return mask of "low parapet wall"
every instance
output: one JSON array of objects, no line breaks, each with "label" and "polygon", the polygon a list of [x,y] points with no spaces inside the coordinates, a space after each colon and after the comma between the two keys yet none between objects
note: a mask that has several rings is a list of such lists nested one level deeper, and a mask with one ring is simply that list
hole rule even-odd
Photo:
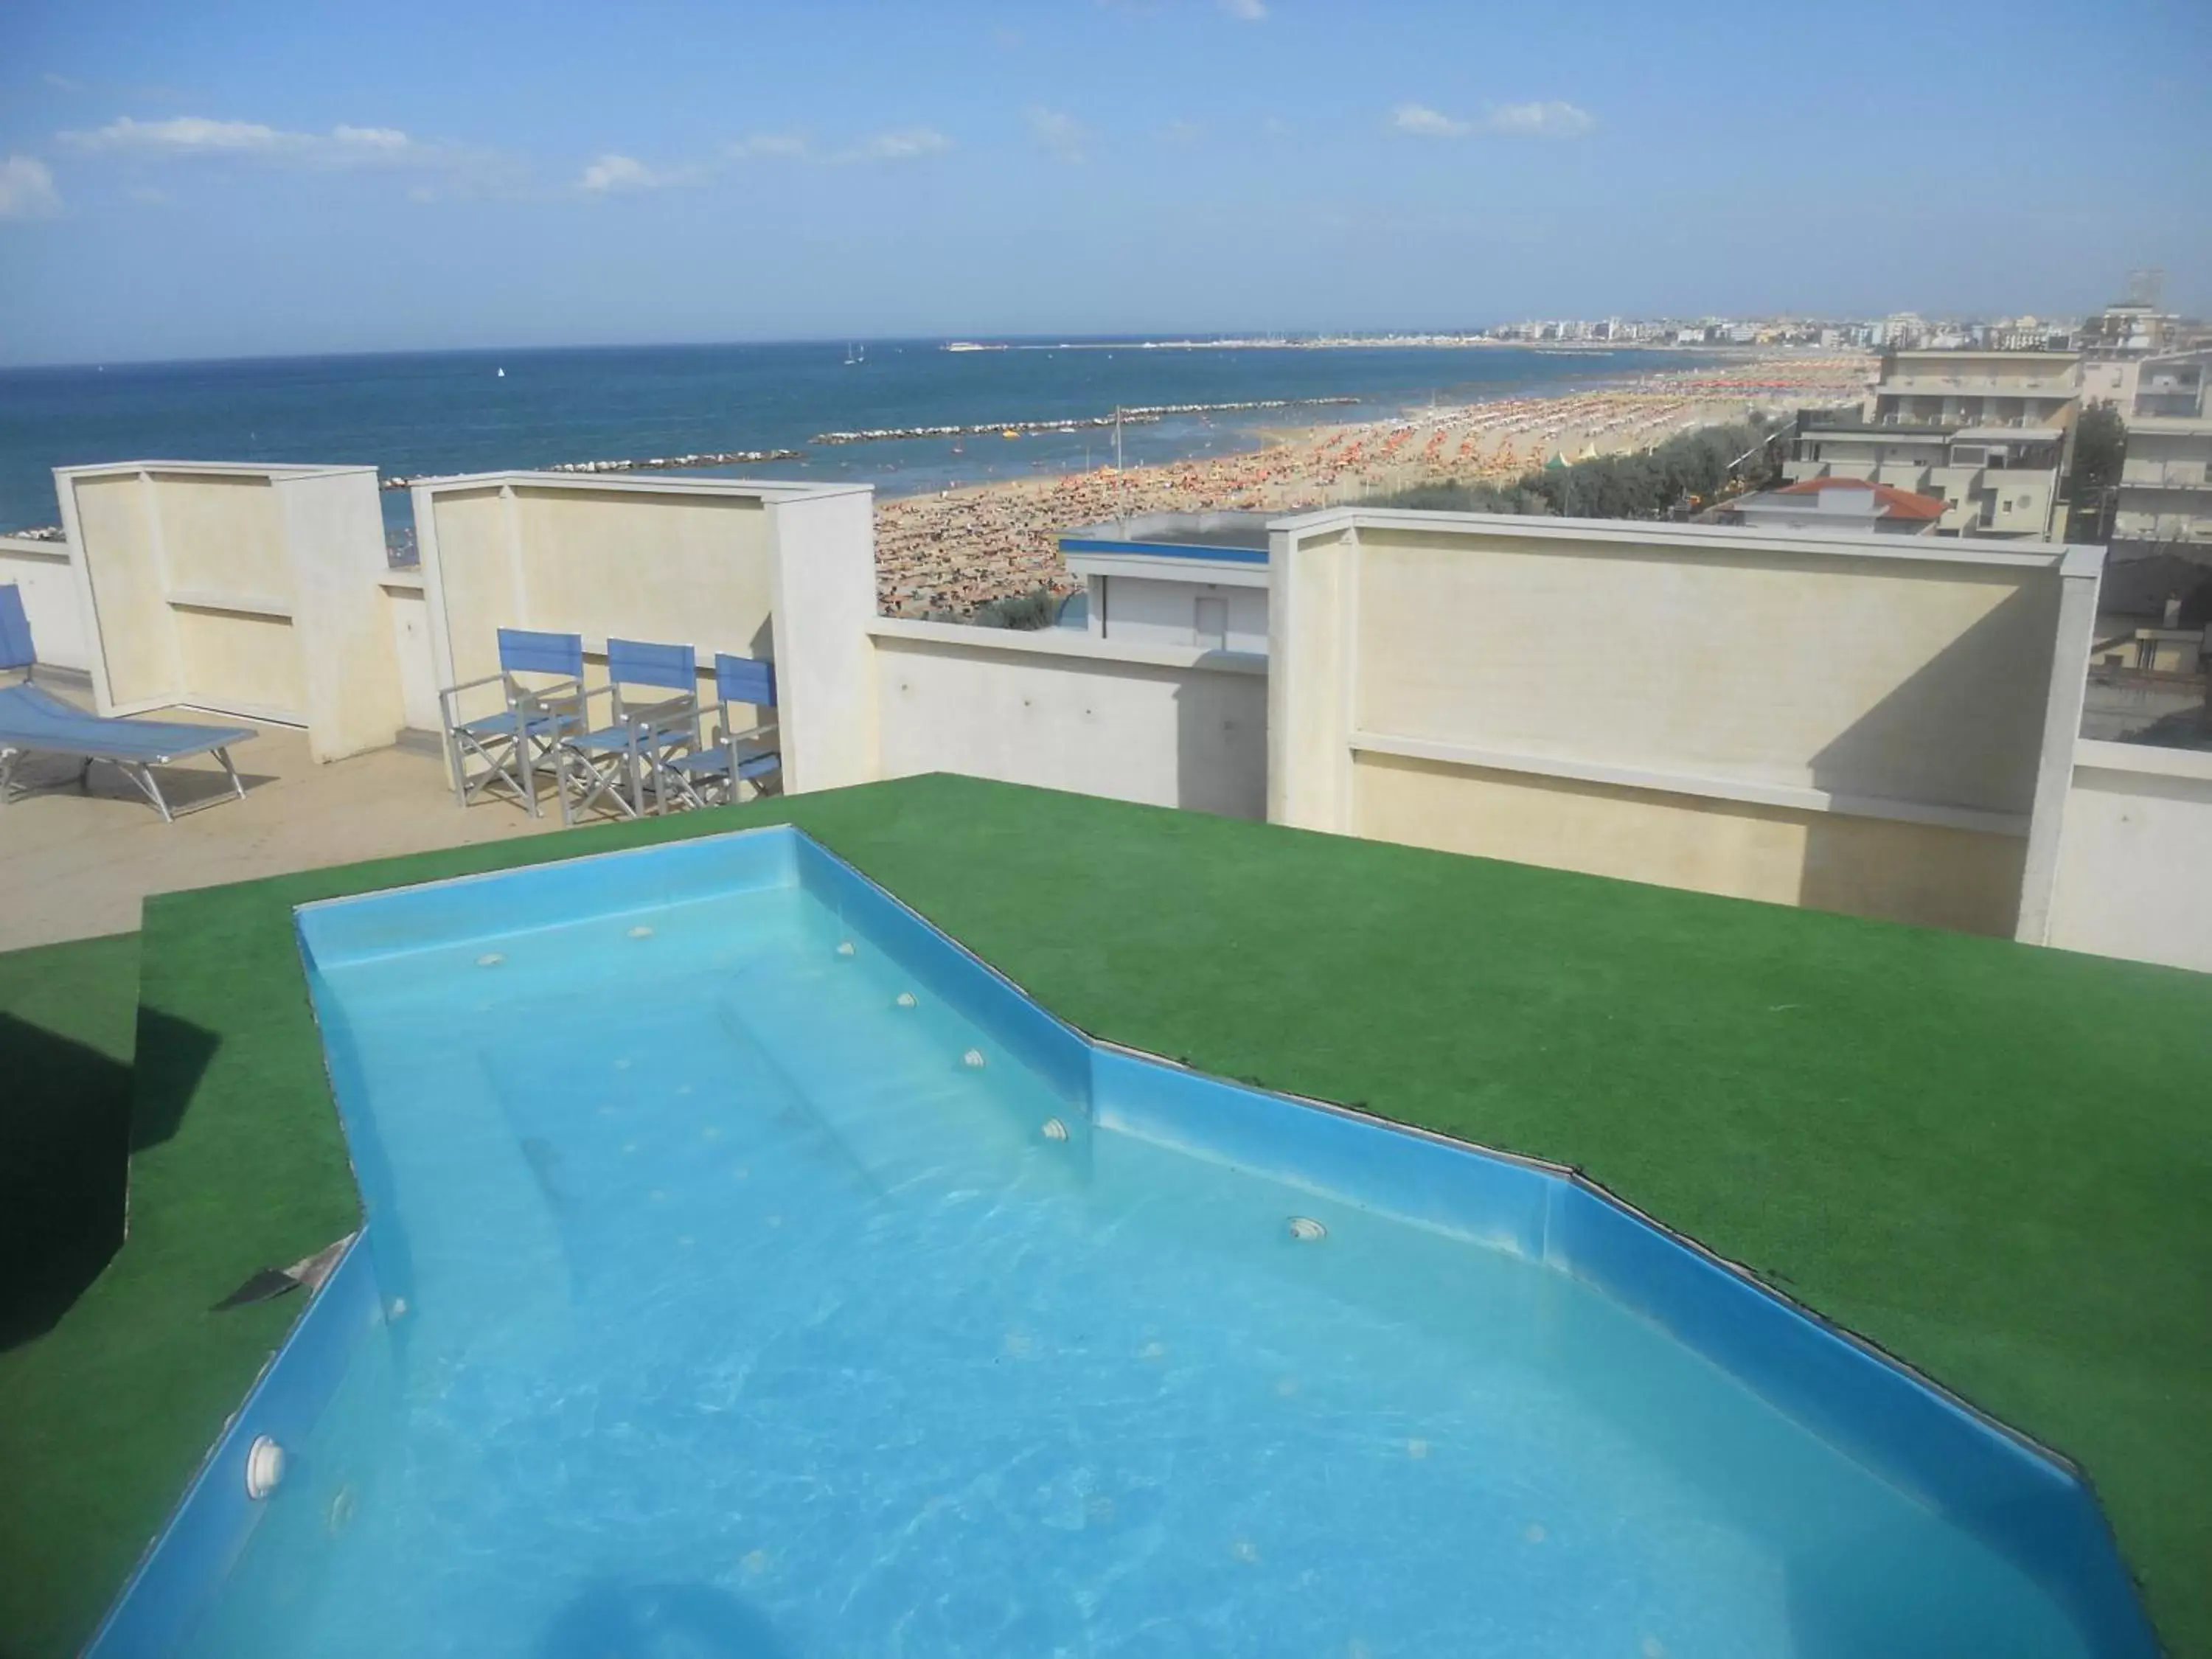
[{"label": "low parapet wall", "polygon": [[1258,654],[1123,644],[1057,629],[1027,632],[877,617],[868,628],[875,650],[880,768],[883,777],[942,771],[1255,819],[1264,816],[1267,788],[1267,661]]},{"label": "low parapet wall", "polygon": [[93,665],[82,605],[72,567],[72,550],[67,543],[21,537],[0,537],[0,586],[16,586],[27,611],[40,664],[88,672]]},{"label": "low parapet wall", "polygon": [[2064,948],[2212,972],[2212,753],[2082,739],[2075,747],[2048,944]]},{"label": "low parapet wall", "polygon": [[1756,533],[1737,529],[1351,508],[1279,521],[1273,527],[1269,817],[1279,823],[1752,898],[2041,940],[2093,617],[2100,550],[2032,543],[1983,548],[1925,538]]}]

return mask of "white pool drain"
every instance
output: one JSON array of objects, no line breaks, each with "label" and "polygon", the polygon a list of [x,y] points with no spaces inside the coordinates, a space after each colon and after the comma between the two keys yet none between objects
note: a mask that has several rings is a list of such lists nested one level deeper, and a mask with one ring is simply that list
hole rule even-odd
[{"label": "white pool drain", "polygon": [[1057,1117],[1047,1119],[1042,1127],[1042,1133],[1048,1140],[1057,1142],[1066,1142],[1069,1138],[1069,1130],[1065,1122]]},{"label": "white pool drain", "polygon": [[1301,1242],[1316,1242],[1326,1237],[1327,1230],[1323,1224],[1310,1217],[1296,1216],[1288,1219],[1288,1231],[1292,1238]]},{"label": "white pool drain", "polygon": [[245,1482],[248,1498],[257,1501],[266,1499],[277,1487],[283,1478],[286,1460],[283,1449],[273,1438],[265,1435],[256,1437],[250,1446],[246,1461]]}]

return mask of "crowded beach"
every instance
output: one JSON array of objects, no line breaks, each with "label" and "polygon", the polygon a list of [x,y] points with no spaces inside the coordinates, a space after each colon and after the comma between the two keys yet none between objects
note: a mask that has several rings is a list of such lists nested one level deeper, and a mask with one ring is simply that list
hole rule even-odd
[{"label": "crowded beach", "polygon": [[1389,494],[1424,483],[1509,480],[1549,464],[1645,449],[1688,429],[1743,420],[1753,413],[1784,418],[1800,408],[1857,401],[1873,366],[1869,358],[1850,355],[1781,357],[1651,375],[1624,386],[1410,410],[1394,419],[1268,432],[1265,447],[1250,452],[1115,471],[1114,467],[994,483],[878,501],[877,567],[879,605],[888,615],[964,617],[991,599],[1044,588],[1074,591],[1056,547],[1064,531],[1129,514],[1229,509],[1286,513]]}]

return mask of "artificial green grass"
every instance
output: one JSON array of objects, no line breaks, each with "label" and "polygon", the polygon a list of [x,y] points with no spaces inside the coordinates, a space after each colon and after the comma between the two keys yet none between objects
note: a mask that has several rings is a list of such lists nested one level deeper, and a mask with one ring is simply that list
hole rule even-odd
[{"label": "artificial green grass", "polygon": [[[13,1494],[72,1493],[72,1531],[39,1556],[48,1583],[0,1595],[0,1653],[60,1653],[88,1626],[294,1313],[285,1304],[217,1316],[203,1310],[256,1267],[295,1260],[353,1224],[353,1200],[291,933],[290,906],[315,898],[786,818],[804,827],[1087,1031],[1194,1065],[1572,1165],[2081,1463],[2099,1489],[2164,1641],[2175,1654],[2212,1654],[2212,1209],[2202,1200],[2212,1167],[2212,977],[1928,931],[949,777],[924,777],[681,818],[504,842],[158,898],[146,906],[137,1111],[174,1130],[134,1166],[131,1240],[78,1308],[25,1353],[56,1347],[40,1389],[12,1384],[17,1414],[127,1441],[92,1464],[24,1429]],[[24,1499],[0,1492],[0,1549],[27,1528]]]},{"label": "artificial green grass", "polygon": [[[82,1569],[115,1530],[100,1495],[82,1492],[65,1472],[87,1421],[77,1409],[115,1354],[107,1322],[94,1320],[88,1347],[75,1340],[81,1323],[70,1310],[121,1241],[137,975],[137,936],[122,935],[0,954],[0,1645],[4,1656],[73,1651],[119,1573]],[[56,1578],[77,1577],[86,1591],[73,1601]],[[121,1565],[126,1568],[136,1545],[124,1543]]]}]

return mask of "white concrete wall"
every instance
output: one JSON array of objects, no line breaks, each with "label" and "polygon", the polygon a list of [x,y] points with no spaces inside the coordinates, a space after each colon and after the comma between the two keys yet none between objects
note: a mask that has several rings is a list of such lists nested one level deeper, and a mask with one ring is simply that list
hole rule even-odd
[{"label": "white concrete wall", "polygon": [[876,702],[876,655],[866,632],[876,611],[872,491],[849,489],[817,493],[776,502],[769,508],[774,658],[777,664],[777,720],[783,789],[794,793],[867,781],[880,775]]},{"label": "white concrete wall", "polygon": [[374,469],[146,461],[55,470],[56,483],[86,631],[87,665],[100,712],[127,714],[177,704],[304,726],[313,757],[325,762],[391,743],[402,720],[402,699],[386,599],[380,585],[386,562]]},{"label": "white concrete wall", "polygon": [[389,605],[396,663],[399,673],[404,725],[416,731],[435,732],[441,729],[436,674],[432,658],[429,616],[420,569],[395,569],[388,572],[382,584]]},{"label": "white concrete wall", "polygon": [[[609,637],[692,646],[697,653],[702,706],[714,702],[712,659],[717,651],[777,662],[785,787],[796,791],[860,781],[875,775],[871,652],[865,630],[874,607],[872,493],[863,486],[822,487],[724,479],[605,478],[514,471],[426,481],[412,489],[434,684],[453,686],[496,672],[496,630],[503,627],[580,634],[595,665]],[[498,695],[486,689],[469,713],[489,712]]]},{"label": "white concrete wall", "polygon": [[2047,943],[2059,947],[2212,972],[2212,753],[2084,740],[2075,745]]},{"label": "white concrete wall", "polygon": [[1733,529],[1340,509],[1275,526],[1269,816],[1279,822],[1784,902],[2040,939],[2094,608],[2099,550],[1970,545],[1914,538],[1781,535]]},{"label": "white concrete wall", "polygon": [[13,585],[19,589],[31,628],[34,649],[40,663],[88,672],[93,661],[78,581],[72,568],[71,549],[64,543],[0,536],[0,586]]},{"label": "white concrete wall", "polygon": [[1121,574],[1089,577],[1088,630],[1100,638],[1127,644],[1186,647],[1204,646],[1196,632],[1197,601],[1202,598],[1221,601],[1226,632],[1218,648],[1248,653],[1264,653],[1267,648],[1267,592],[1264,586]]},{"label": "white concrete wall", "polygon": [[868,626],[877,653],[880,775],[891,777],[940,770],[1146,803],[1255,818],[1264,815],[1267,790],[1267,664],[1258,656],[1095,641],[1070,630],[1014,631],[878,618]]}]

